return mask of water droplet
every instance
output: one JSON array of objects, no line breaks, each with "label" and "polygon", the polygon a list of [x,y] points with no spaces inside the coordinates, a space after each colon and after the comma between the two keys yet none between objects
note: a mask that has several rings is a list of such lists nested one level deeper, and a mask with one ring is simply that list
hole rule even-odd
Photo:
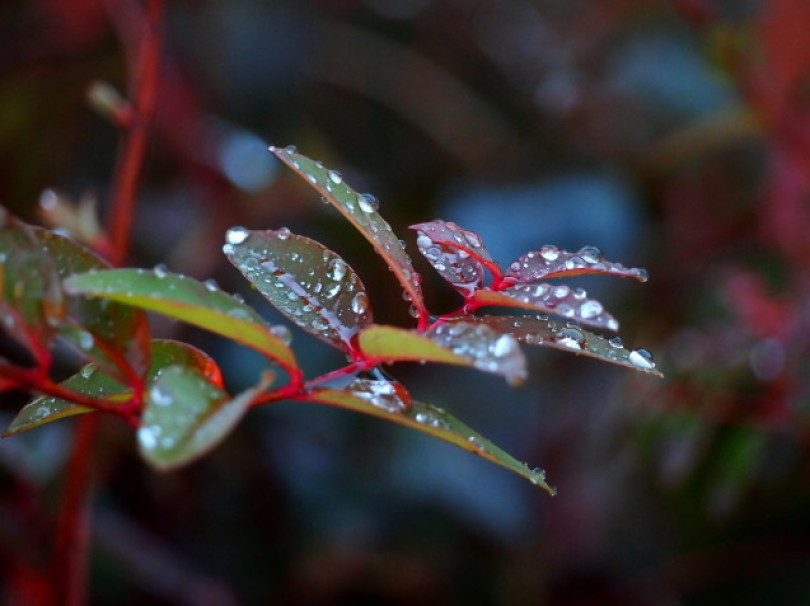
[{"label": "water droplet", "polygon": [[585,302],[580,306],[579,311],[579,315],[584,319],[591,319],[601,314],[604,310],[603,306],[598,301],[590,300]]},{"label": "water droplet", "polygon": [[408,310],[409,315],[414,318],[418,318],[420,317],[420,313],[418,309],[415,305],[411,305]]},{"label": "water droplet", "polygon": [[218,290],[218,286],[217,282],[213,278],[209,278],[204,281],[205,288],[210,292],[214,292]]},{"label": "water droplet", "polygon": [[227,243],[222,246],[222,251],[226,256],[230,256],[234,254],[234,248],[232,244]]},{"label": "water droplet", "polygon": [[647,349],[637,349],[630,352],[628,359],[631,364],[636,367],[645,370],[649,370],[655,368],[655,363],[652,355]]},{"label": "water droplet", "polygon": [[159,279],[164,279],[167,275],[167,266],[164,264],[159,264],[154,266],[153,272],[155,276]]},{"label": "water droplet", "polygon": [[342,289],[341,284],[337,283],[327,289],[326,294],[326,299],[331,299],[338,295]]},{"label": "water droplet", "polygon": [[170,406],[173,402],[173,397],[171,393],[159,385],[153,385],[149,390],[149,398],[152,403],[159,406]]},{"label": "water droplet", "polygon": [[271,334],[280,340],[286,345],[290,345],[292,339],[290,330],[286,326],[282,325],[275,325],[270,328]]},{"label": "water droplet", "polygon": [[312,326],[314,330],[320,331],[324,331],[329,328],[329,324],[321,318],[315,318],[312,322]]},{"label": "water droplet", "polygon": [[476,248],[480,248],[482,244],[480,236],[476,233],[471,231],[464,231],[463,235],[467,242],[470,247]]},{"label": "water droplet", "polygon": [[286,227],[281,227],[276,233],[278,239],[283,240],[287,240],[292,232]]},{"label": "water droplet", "polygon": [[649,276],[647,270],[642,268],[636,268],[633,272],[636,277],[642,282],[648,282]]},{"label": "water droplet", "polygon": [[552,261],[556,260],[559,256],[560,252],[556,246],[550,245],[546,245],[540,248],[540,255],[547,261]]},{"label": "water droplet", "polygon": [[249,231],[245,228],[240,226],[236,226],[231,228],[227,230],[226,235],[226,243],[233,245],[237,245],[242,243],[249,238]]},{"label": "water droplet", "polygon": [[568,296],[570,292],[570,288],[565,285],[559,285],[554,287],[552,293],[555,298],[562,299]]},{"label": "water droplet", "polygon": [[328,275],[332,280],[339,281],[346,275],[347,271],[347,266],[345,262],[338,258],[335,258],[331,261]]},{"label": "water droplet", "polygon": [[352,310],[357,314],[361,314],[365,313],[368,309],[368,303],[369,303],[367,295],[363,292],[358,292],[353,298],[351,302],[351,306]]},{"label": "water droplet", "polygon": [[582,257],[577,256],[573,256],[565,261],[565,267],[570,270],[577,269],[581,269],[585,267],[586,263]]},{"label": "water droplet", "polygon": [[297,147],[294,145],[289,145],[284,148],[285,153],[292,154],[297,153]]},{"label": "water droplet", "polygon": [[76,334],[78,345],[81,349],[86,350],[90,350],[94,345],[95,341],[93,335],[89,332],[85,330],[81,330]]},{"label": "water droplet", "polygon": [[143,426],[137,430],[137,438],[142,447],[148,450],[154,449],[157,445],[157,436],[155,431],[151,428]]},{"label": "water droplet", "polygon": [[329,170],[328,175],[329,179],[335,184],[340,184],[343,180],[342,174],[335,170]]},{"label": "water droplet", "polygon": [[97,366],[94,364],[89,364],[85,366],[80,370],[80,376],[85,379],[89,379],[93,376],[97,369]]},{"label": "water droplet", "polygon": [[369,213],[377,211],[379,208],[379,202],[376,197],[368,193],[358,194],[358,205],[360,209],[364,212]]},{"label": "water droplet", "polygon": [[581,349],[584,341],[584,337],[581,331],[575,328],[565,328],[557,333],[557,342],[559,344],[572,349]]},{"label": "water droplet", "polygon": [[495,358],[500,358],[512,355],[519,346],[513,337],[507,334],[503,334],[495,341],[490,345],[490,351]]},{"label": "water droplet", "polygon": [[584,246],[577,252],[583,259],[586,263],[591,264],[600,262],[603,258],[603,254],[601,250],[594,246]]},{"label": "water droplet", "polygon": [[624,345],[622,338],[618,337],[614,337],[608,340],[608,342],[611,347],[618,349],[623,349]]}]

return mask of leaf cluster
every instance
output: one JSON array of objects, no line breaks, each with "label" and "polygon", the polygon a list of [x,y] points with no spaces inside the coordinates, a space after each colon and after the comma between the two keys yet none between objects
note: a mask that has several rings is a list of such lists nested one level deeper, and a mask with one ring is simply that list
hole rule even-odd
[{"label": "leaf cluster", "polygon": [[[527,379],[527,363],[520,344],[545,346],[592,357],[658,376],[652,357],[646,350],[625,348],[618,336],[609,339],[587,329],[618,330],[618,321],[583,290],[543,280],[589,274],[605,274],[646,280],[646,271],[607,261],[599,250],[589,246],[572,253],[549,245],[527,253],[504,268],[494,261],[478,234],[442,220],[414,225],[417,248],[432,266],[464,299],[458,310],[440,317],[433,317],[425,306],[420,277],[402,243],[379,213],[375,197],[354,191],[337,172],[289,148],[270,148],[277,157],[307,181],[359,231],[385,261],[403,290],[416,326],[406,328],[375,323],[371,301],[359,276],[339,255],[318,242],[286,229],[255,231],[236,226],[227,231],[223,253],[251,284],[297,327],[345,353],[348,364],[319,377],[305,379],[290,345],[291,333],[284,325],[270,325],[238,297],[225,293],[211,280],[203,282],[157,267],[152,270],[115,268],[94,252],[64,235],[25,224],[4,211],[0,219],[0,305],[5,330],[31,352],[36,366],[28,368],[0,360],[0,389],[23,388],[38,395],[18,413],[4,435],[10,435],[71,415],[104,412],[120,415],[136,429],[138,447],[145,460],[158,469],[173,469],[198,458],[222,441],[251,407],[285,399],[316,402],[358,411],[408,426],[464,448],[513,471],[551,492],[542,470],[527,467],[439,407],[414,400],[405,387],[382,370],[381,365],[405,361],[434,362],[465,366],[502,376],[513,386]],[[207,354],[186,343],[156,338],[150,332],[147,310],[204,328],[254,349],[268,359],[268,369],[251,388],[237,394],[226,393],[219,368]],[[86,362],[73,376],[58,384],[48,378],[53,340],[66,341]],[[516,315],[476,314],[483,307],[506,307]],[[277,373],[270,368],[281,369],[289,379],[281,386],[273,385]]]}]

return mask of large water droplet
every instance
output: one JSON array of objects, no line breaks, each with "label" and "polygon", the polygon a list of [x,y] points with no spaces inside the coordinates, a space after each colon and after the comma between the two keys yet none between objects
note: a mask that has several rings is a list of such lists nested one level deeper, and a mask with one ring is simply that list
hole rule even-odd
[{"label": "large water droplet", "polygon": [[603,254],[601,250],[594,246],[583,246],[578,252],[578,253],[586,263],[591,264],[600,262],[603,258]]},{"label": "large water droplet", "polygon": [[158,264],[154,266],[153,272],[155,276],[159,279],[164,279],[167,275],[167,266],[164,264]]},{"label": "large water droplet", "polygon": [[338,184],[342,183],[343,179],[342,174],[335,170],[328,170],[328,176],[331,182]]},{"label": "large water droplet", "polygon": [[556,246],[552,245],[546,245],[540,248],[540,255],[547,261],[552,261],[556,260],[559,256],[560,252]]},{"label": "large water droplet", "polygon": [[367,295],[363,292],[358,292],[353,298],[351,302],[351,306],[352,310],[357,314],[362,314],[366,312],[368,308],[369,301]]},{"label": "large water droplet", "polygon": [[237,245],[242,243],[249,238],[249,231],[245,228],[240,226],[236,226],[229,229],[226,233],[226,243],[233,245]]},{"label": "large water droplet", "polygon": [[347,266],[345,262],[338,258],[336,258],[331,261],[328,275],[332,280],[339,281],[346,275],[347,271]]},{"label": "large water droplet", "polygon": [[376,197],[368,193],[358,194],[358,205],[360,209],[364,212],[369,213],[377,211],[379,208],[379,202]]},{"label": "large water droplet", "polygon": [[85,366],[80,370],[80,376],[85,379],[91,378],[97,370],[97,366],[94,364],[89,364]]},{"label": "large water droplet", "polygon": [[652,355],[647,349],[637,349],[629,353],[628,361],[635,367],[645,370],[649,370],[655,368],[655,363]]},{"label": "large water droplet", "polygon": [[579,315],[584,319],[591,319],[601,314],[604,310],[603,306],[598,301],[590,300],[585,302],[580,306],[579,311]]}]

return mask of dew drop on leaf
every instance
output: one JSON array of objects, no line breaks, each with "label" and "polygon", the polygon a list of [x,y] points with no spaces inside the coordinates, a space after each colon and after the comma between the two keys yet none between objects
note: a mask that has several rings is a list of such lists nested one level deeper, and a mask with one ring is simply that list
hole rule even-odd
[{"label": "dew drop on leaf", "polygon": [[379,209],[379,202],[376,197],[371,194],[366,193],[358,194],[358,205],[360,209],[364,212],[368,213],[375,212]]},{"label": "dew drop on leaf", "polygon": [[249,236],[249,231],[245,228],[241,226],[237,226],[229,229],[226,233],[226,243],[233,245],[237,245],[243,243]]},{"label": "dew drop on leaf", "polygon": [[283,227],[278,230],[276,235],[280,240],[284,240],[288,239],[291,233],[291,232],[288,227]]},{"label": "dew drop on leaf", "polygon": [[167,274],[167,266],[164,264],[159,264],[154,267],[153,271],[155,276],[160,279],[165,278]]},{"label": "dew drop on leaf", "polygon": [[650,370],[654,368],[656,364],[655,363],[652,355],[647,349],[637,349],[629,353],[628,359],[631,364],[643,370]]},{"label": "dew drop on leaf", "polygon": [[336,258],[331,261],[328,275],[332,280],[339,281],[346,275],[347,271],[347,266],[345,262],[338,258]]},{"label": "dew drop on leaf", "polygon": [[[551,245],[544,245],[540,250],[540,254],[545,260],[550,261],[556,260],[560,253],[559,249],[555,246]],[[519,269],[519,264],[517,268],[512,269]]]},{"label": "dew drop on leaf", "polygon": [[368,296],[363,292],[358,292],[353,298],[351,302],[351,307],[354,312],[358,314],[362,314],[366,312],[368,308]]},{"label": "dew drop on leaf", "polygon": [[338,184],[342,183],[343,179],[342,174],[335,170],[328,170],[328,176],[331,182]]}]

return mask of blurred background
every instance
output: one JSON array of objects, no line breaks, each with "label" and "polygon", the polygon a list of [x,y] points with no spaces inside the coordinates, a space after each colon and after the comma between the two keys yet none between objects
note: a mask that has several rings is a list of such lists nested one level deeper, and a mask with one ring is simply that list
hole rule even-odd
[{"label": "blurred background", "polygon": [[[610,259],[651,271],[648,284],[594,276],[579,282],[620,318],[625,343],[654,351],[665,381],[552,350],[529,350],[532,377],[526,386],[514,390],[495,377],[457,368],[396,366],[391,371],[419,399],[444,407],[523,460],[546,469],[560,495],[552,498],[501,468],[410,430],[315,404],[278,403],[252,412],[232,437],[206,460],[168,476],[154,473],[137,458],[132,431],[113,418],[105,421],[97,453],[99,485],[93,505],[92,604],[140,605],[333,604],[595,605],[810,604],[810,303],[810,32],[810,2],[795,0],[173,0],[167,3],[156,114],[136,209],[131,266],[161,264],[241,293],[272,321],[281,321],[225,260],[220,249],[227,227],[288,228],[320,240],[341,253],[364,278],[379,322],[413,323],[389,272],[368,246],[315,192],[267,154],[266,145],[294,145],[381,199],[381,211],[417,257],[410,224],[440,217],[477,231],[501,264],[549,242],[570,249],[597,244]],[[5,0],[0,6],[0,203],[32,223],[47,220],[55,198],[107,209],[120,131],[88,104],[88,88],[101,81],[129,96],[143,4],[136,0]],[[0,590],[6,605],[32,604],[47,558],[74,421],[67,420],[0,442]],[[244,349],[188,327],[155,320],[156,332],[196,343],[220,362],[233,391],[254,384],[263,363]],[[292,343],[310,377],[340,365],[343,356],[297,330]],[[460,300],[417,258],[433,312],[454,310]],[[24,400],[5,395],[0,410],[4,426]]]}]

